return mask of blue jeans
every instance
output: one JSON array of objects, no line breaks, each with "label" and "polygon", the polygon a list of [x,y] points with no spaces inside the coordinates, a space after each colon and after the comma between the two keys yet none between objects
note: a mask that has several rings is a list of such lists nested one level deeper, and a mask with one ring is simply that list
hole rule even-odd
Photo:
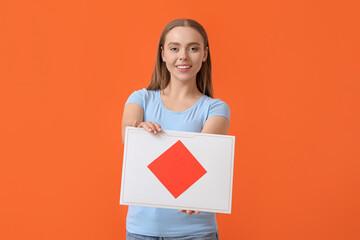
[{"label": "blue jeans", "polygon": [[219,239],[218,234],[217,232],[212,233],[203,235],[183,236],[179,237],[161,237],[147,236],[135,234],[127,232],[126,235],[126,240],[217,240]]}]

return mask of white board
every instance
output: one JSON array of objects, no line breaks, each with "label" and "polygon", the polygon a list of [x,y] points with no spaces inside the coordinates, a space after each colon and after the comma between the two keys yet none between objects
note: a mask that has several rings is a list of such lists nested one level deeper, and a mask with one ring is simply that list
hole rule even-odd
[{"label": "white board", "polygon": [[[205,134],[189,132],[170,131],[164,130],[156,135],[148,132],[141,128],[127,127],[126,131],[122,175],[120,204],[188,210],[196,210],[210,212],[231,213],[235,137],[226,135]],[[182,166],[187,166],[183,171]]]}]

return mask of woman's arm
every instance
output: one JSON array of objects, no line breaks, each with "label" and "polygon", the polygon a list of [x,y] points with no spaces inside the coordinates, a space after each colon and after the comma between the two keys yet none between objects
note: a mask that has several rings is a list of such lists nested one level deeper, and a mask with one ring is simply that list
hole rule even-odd
[{"label": "woman's arm", "polygon": [[133,103],[129,103],[125,105],[123,114],[122,123],[122,141],[124,144],[125,136],[125,131],[127,126],[134,126],[134,123],[136,126],[138,122],[139,123],[143,121],[143,117],[144,113],[143,109],[137,104]]},{"label": "woman's arm", "polygon": [[204,126],[201,132],[202,133],[217,134],[221,134],[226,135],[229,127],[229,121],[226,117],[220,116],[214,116],[209,118],[205,121],[205,122]]},{"label": "woman's arm", "polygon": [[129,103],[125,105],[122,122],[122,143],[124,143],[125,137],[125,131],[127,126],[140,127],[156,135],[157,133],[161,132],[161,127],[158,123],[147,121],[149,122],[143,122],[144,114],[144,112],[142,108],[138,105],[134,103]]}]

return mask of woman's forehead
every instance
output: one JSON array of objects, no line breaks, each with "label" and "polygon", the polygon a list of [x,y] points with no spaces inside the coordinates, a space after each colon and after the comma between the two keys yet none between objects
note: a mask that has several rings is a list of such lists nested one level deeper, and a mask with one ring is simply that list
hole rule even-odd
[{"label": "woman's forehead", "polygon": [[186,44],[193,43],[198,43],[201,45],[203,44],[204,40],[201,34],[196,30],[190,27],[176,27],[174,28],[168,32],[165,38],[165,45],[169,44],[170,43]]}]

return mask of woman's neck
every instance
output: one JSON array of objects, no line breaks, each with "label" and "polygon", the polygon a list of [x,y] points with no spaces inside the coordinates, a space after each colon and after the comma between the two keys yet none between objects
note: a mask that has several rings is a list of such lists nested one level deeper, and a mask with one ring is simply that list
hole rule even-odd
[{"label": "woman's neck", "polygon": [[168,110],[180,112],[184,111],[192,107],[202,96],[201,92],[197,88],[196,84],[184,84],[184,82],[176,81],[171,81],[166,88],[160,92],[160,96],[162,101],[164,105]]},{"label": "woman's neck", "polygon": [[199,99],[202,95],[202,94],[198,89],[195,81],[185,83],[178,81],[171,81],[170,79],[170,81],[166,88],[162,91],[162,95],[175,99],[183,99],[194,98]]}]

